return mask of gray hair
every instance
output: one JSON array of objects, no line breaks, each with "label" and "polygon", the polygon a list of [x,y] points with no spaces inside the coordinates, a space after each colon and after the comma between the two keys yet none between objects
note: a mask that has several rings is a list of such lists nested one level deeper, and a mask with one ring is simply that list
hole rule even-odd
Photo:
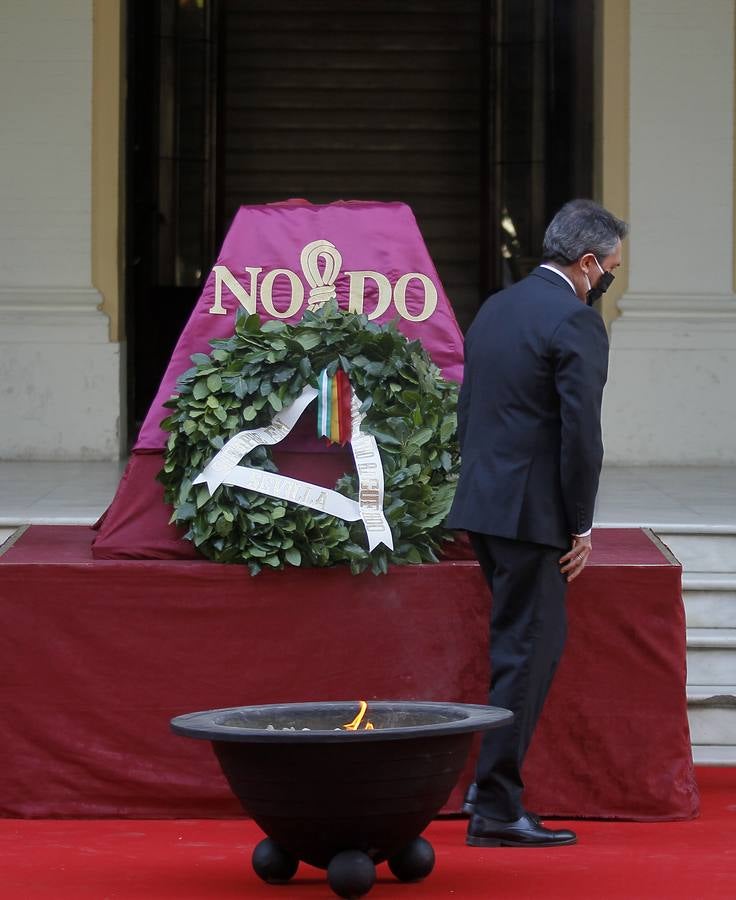
[{"label": "gray hair", "polygon": [[614,252],[619,239],[623,240],[629,229],[627,224],[599,205],[589,199],[577,199],[568,202],[557,212],[547,228],[544,236],[542,256],[545,261],[557,262],[564,265],[570,265],[587,253],[593,253],[599,260]]}]

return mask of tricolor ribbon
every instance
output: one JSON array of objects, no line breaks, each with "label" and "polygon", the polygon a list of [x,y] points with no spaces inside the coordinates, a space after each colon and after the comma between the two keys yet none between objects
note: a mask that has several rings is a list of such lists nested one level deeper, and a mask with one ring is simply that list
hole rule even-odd
[{"label": "tricolor ribbon", "polygon": [[359,479],[359,497],[357,502],[335,491],[285,476],[246,466],[239,465],[241,459],[257,446],[277,444],[288,435],[306,408],[320,393],[314,388],[308,385],[292,404],[275,415],[270,425],[260,428],[241,432],[231,438],[194,480],[193,484],[206,483],[211,495],[222,484],[241,487],[330,514],[348,521],[363,520],[371,550],[383,543],[393,551],[393,541],[389,525],[383,513],[384,482],[382,465],[375,437],[360,430],[364,415],[360,413],[361,401],[350,387],[350,429],[348,433]]},{"label": "tricolor ribbon", "polygon": [[351,439],[352,431],[352,425],[351,402],[352,390],[349,379],[344,371],[338,368],[334,376],[330,377],[325,368],[320,375],[318,381],[319,387],[317,421],[318,425],[318,436],[327,438],[328,442],[343,445]]}]

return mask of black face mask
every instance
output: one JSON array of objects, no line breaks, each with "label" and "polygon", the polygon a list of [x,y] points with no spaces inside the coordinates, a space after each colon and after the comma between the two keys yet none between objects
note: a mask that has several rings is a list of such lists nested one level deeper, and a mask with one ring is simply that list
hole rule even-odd
[{"label": "black face mask", "polygon": [[592,306],[596,301],[600,299],[610,286],[615,277],[611,272],[603,270],[595,256],[594,258],[602,274],[596,286],[589,289],[586,295],[586,302],[588,306]]}]

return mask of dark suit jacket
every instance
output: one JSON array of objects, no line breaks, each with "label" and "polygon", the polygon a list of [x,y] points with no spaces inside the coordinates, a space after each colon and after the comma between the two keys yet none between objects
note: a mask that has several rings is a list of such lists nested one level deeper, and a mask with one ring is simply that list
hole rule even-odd
[{"label": "dark suit jacket", "polygon": [[461,474],[447,524],[453,528],[568,548],[573,534],[583,533],[591,527],[603,453],[600,424],[602,392],[607,377],[608,341],[601,315],[580,301],[563,278],[539,266],[525,279],[486,300],[465,337],[465,373],[458,406],[458,431],[462,456]]}]

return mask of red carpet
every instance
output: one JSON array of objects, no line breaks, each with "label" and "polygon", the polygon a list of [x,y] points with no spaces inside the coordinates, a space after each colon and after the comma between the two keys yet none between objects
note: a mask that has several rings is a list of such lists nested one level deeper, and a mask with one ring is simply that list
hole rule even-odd
[{"label": "red carpet", "polygon": [[[435,847],[438,863],[426,882],[405,886],[394,880],[384,865],[379,867],[379,880],[368,896],[377,900],[410,900],[414,898],[492,898],[496,900],[661,900],[732,900],[736,895],[736,769],[698,769],[702,806],[701,818],[684,822],[652,823],[585,821],[574,823],[580,844],[555,850],[471,849],[464,846],[464,820],[436,820],[425,833]],[[281,888],[260,883],[250,868],[250,851],[262,835],[250,821],[192,820],[138,821],[124,820],[5,820],[0,820],[0,896],[5,900],[212,900],[247,897],[251,900],[334,899],[322,872],[302,864],[292,884]]]}]

